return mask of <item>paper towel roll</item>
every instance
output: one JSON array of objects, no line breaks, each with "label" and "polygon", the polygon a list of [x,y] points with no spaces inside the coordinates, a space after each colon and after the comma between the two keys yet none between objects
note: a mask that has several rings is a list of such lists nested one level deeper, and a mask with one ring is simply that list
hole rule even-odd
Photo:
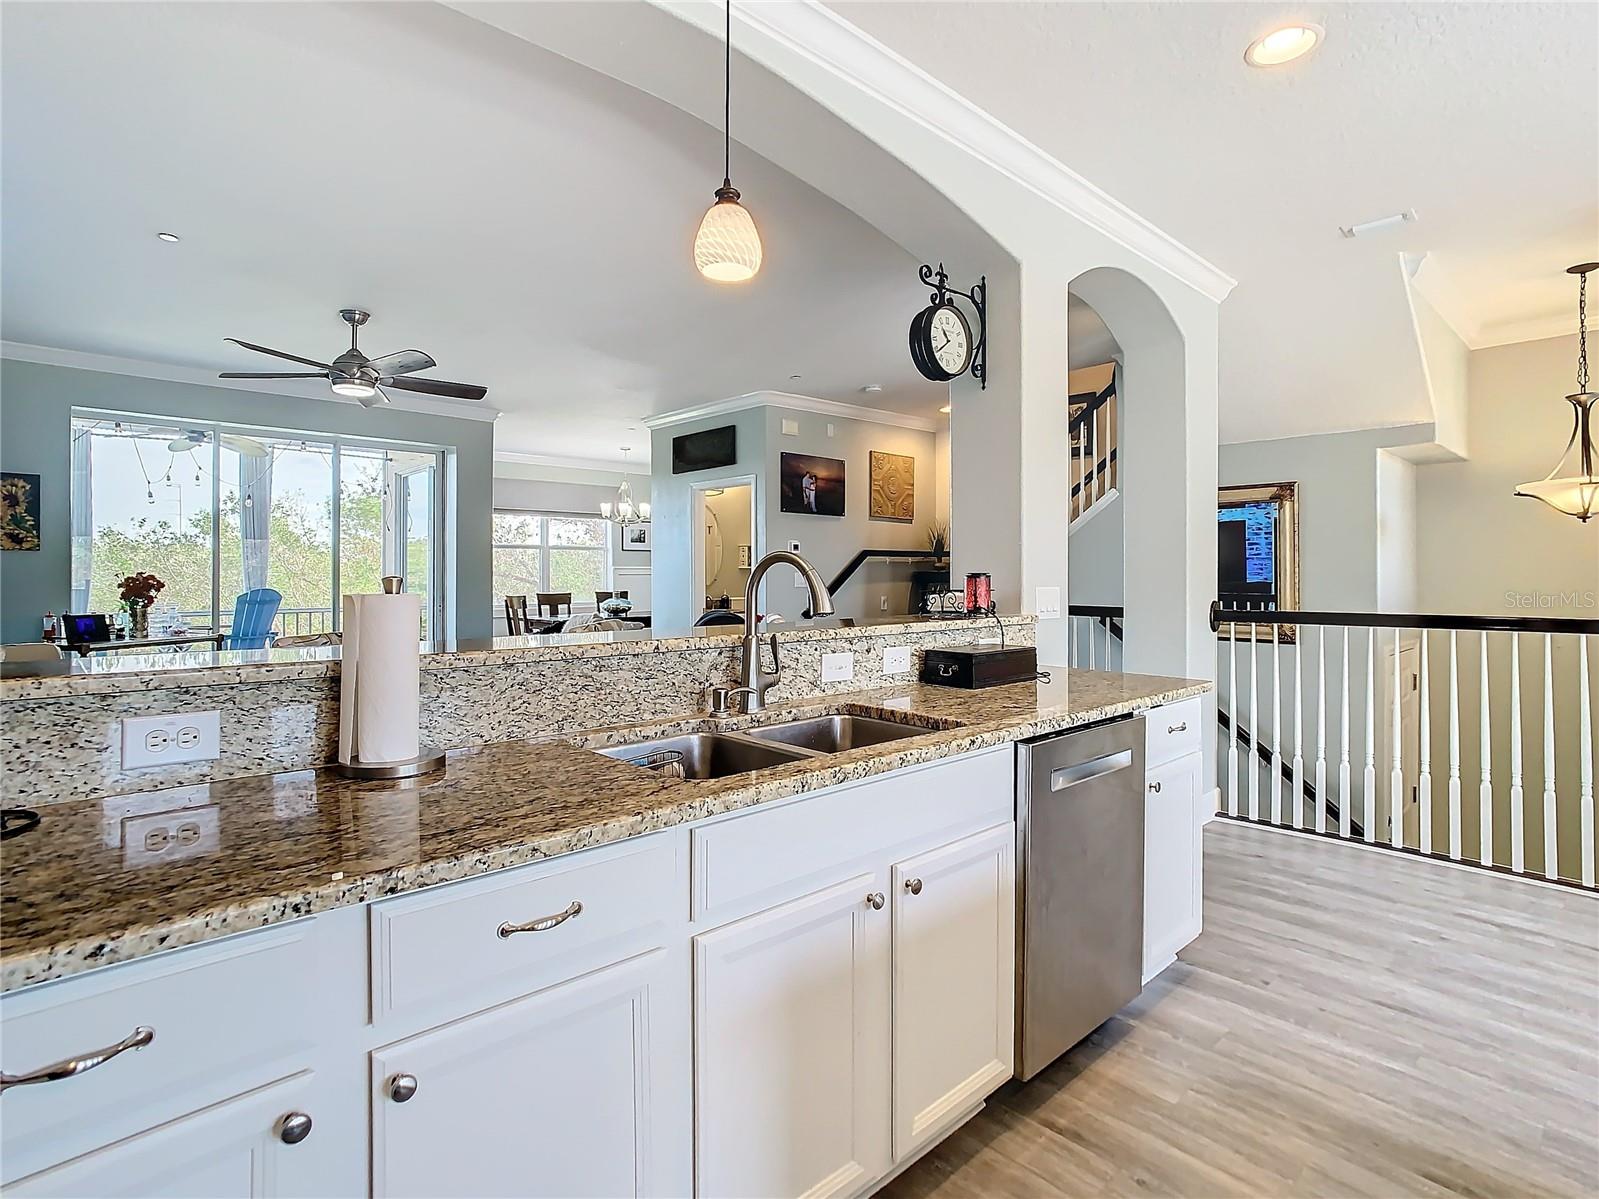
[{"label": "paper towel roll", "polygon": [[341,668],[340,761],[348,764],[356,759],[365,764],[400,761],[416,757],[419,752],[419,654],[420,596],[404,594],[346,595],[343,602],[344,630]]}]

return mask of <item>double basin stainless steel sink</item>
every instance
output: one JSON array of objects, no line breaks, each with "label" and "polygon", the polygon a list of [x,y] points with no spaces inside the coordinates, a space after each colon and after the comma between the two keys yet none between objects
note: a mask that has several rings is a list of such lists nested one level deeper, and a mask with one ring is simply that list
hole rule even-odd
[{"label": "double basin stainless steel sink", "polygon": [[923,734],[931,730],[867,716],[835,714],[749,728],[733,732],[695,732],[599,750],[604,756],[668,774],[698,780],[719,778]]}]

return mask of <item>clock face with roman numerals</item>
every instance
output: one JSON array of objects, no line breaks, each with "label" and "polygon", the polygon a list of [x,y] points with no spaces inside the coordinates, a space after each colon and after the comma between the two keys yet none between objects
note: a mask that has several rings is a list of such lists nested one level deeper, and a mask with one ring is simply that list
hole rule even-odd
[{"label": "clock face with roman numerals", "polygon": [[973,351],[970,327],[961,312],[950,303],[931,306],[919,313],[911,326],[911,345],[913,362],[925,377],[936,381],[948,381],[961,375],[970,367]]}]

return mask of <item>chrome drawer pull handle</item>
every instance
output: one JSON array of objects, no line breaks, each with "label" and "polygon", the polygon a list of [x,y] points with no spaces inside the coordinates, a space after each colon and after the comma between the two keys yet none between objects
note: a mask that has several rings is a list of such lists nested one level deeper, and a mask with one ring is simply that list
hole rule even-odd
[{"label": "chrome drawer pull handle", "polygon": [[919,878],[913,878],[905,881],[904,886],[906,891],[913,896],[921,894],[923,887],[923,881]]},{"label": "chrome drawer pull handle", "polygon": [[882,892],[871,892],[866,897],[866,903],[874,910],[880,910],[884,907],[886,900]]},{"label": "chrome drawer pull handle", "polygon": [[521,924],[503,923],[498,927],[497,934],[499,938],[505,939],[519,933],[530,932],[540,932],[552,929],[581,914],[583,907],[580,901],[574,901],[565,909],[559,913]]},{"label": "chrome drawer pull handle", "polygon": [[0,1073],[0,1092],[15,1086],[23,1086],[59,1080],[82,1074],[99,1066],[130,1049],[139,1049],[153,1042],[155,1029],[140,1025],[127,1037],[113,1045],[79,1056],[71,1057],[22,1075]]},{"label": "chrome drawer pull handle", "polygon": [[1186,721],[1167,727],[1168,735],[1186,731],[1187,727]]}]

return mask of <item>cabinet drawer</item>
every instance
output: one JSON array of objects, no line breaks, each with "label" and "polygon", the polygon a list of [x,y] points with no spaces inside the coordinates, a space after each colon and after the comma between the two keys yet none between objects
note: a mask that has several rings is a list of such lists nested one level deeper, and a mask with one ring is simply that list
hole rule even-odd
[{"label": "cabinet drawer", "polygon": [[662,939],[667,926],[687,918],[687,888],[682,835],[668,832],[374,904],[370,910],[372,969],[372,1015],[375,1022],[398,1014],[450,1005],[454,1012],[430,1011],[431,1015],[457,1015],[481,1009],[622,958]]},{"label": "cabinet drawer", "polygon": [[719,923],[847,876],[864,855],[916,841],[930,845],[1014,818],[1014,747],[1009,745],[901,771],[780,806],[749,813],[692,829],[694,920]]},{"label": "cabinet drawer", "polygon": [[1151,769],[1181,756],[1202,750],[1202,701],[1199,696],[1150,710],[1146,715],[1146,769]]},{"label": "cabinet drawer", "polygon": [[310,992],[319,973],[309,920],[139,961],[6,996],[0,1007],[4,1027],[3,1070],[10,1075],[27,1074],[47,1065],[113,1048],[141,1027],[154,1031],[148,1044],[119,1053],[80,1075],[6,1090],[0,1152],[6,1182],[144,1131],[305,1068],[313,1051],[316,1005]]}]

